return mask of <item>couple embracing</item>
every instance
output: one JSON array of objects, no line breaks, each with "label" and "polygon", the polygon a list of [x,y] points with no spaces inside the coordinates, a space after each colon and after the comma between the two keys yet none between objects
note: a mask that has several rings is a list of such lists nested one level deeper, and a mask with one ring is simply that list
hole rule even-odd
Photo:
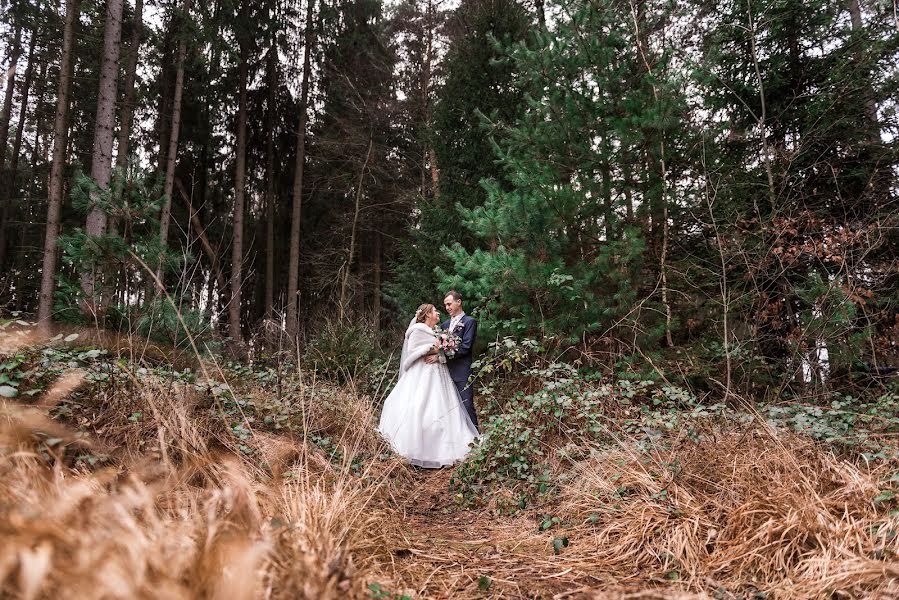
[{"label": "couple embracing", "polygon": [[477,321],[463,312],[461,295],[454,289],[445,295],[444,305],[451,318],[436,329],[441,314],[433,304],[421,304],[406,332],[401,357],[398,383],[385,401],[378,429],[388,440],[395,451],[415,465],[426,468],[438,468],[456,463],[466,456],[470,444],[478,435],[473,389],[470,383],[472,352],[477,330]]}]

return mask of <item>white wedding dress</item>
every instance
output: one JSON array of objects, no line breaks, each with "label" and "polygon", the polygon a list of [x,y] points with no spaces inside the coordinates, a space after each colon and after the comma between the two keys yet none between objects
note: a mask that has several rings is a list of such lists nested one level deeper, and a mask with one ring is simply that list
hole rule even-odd
[{"label": "white wedding dress", "polygon": [[385,401],[378,429],[397,453],[406,458],[414,465],[427,468],[437,468],[454,464],[464,458],[478,433],[462,403],[457,389],[444,363],[428,364],[423,360],[433,346],[436,338],[434,333],[426,324],[413,322],[406,331],[401,360],[398,382]]}]

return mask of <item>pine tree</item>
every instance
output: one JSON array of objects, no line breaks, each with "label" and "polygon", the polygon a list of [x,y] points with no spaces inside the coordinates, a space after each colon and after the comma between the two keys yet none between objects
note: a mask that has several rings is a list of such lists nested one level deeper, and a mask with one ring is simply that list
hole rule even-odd
[{"label": "pine tree", "polygon": [[441,282],[435,272],[435,268],[452,269],[452,258],[440,249],[457,243],[469,251],[479,247],[479,242],[463,224],[457,206],[468,209],[483,205],[488,194],[479,182],[484,179],[493,179],[507,188],[504,172],[494,159],[487,129],[483,125],[478,113],[489,115],[498,122],[513,122],[521,112],[522,92],[513,85],[515,64],[496,62],[503,54],[497,43],[508,45],[526,38],[531,24],[531,16],[521,3],[514,0],[464,1],[448,21],[450,45],[442,67],[445,79],[439,89],[428,129],[423,133],[433,145],[433,166],[439,169],[439,183],[431,194],[423,196],[417,204],[418,214],[409,231],[410,242],[401,249],[395,280],[389,286],[391,295],[402,310],[410,312],[425,298],[442,297]]},{"label": "pine tree", "polygon": [[[119,64],[123,0],[109,0],[107,4],[102,59],[100,70],[100,82],[97,100],[94,140],[91,161],[91,177],[99,195],[107,192],[112,174],[112,151]],[[90,314],[96,314],[98,309],[97,302],[99,298],[97,275],[90,267],[81,272],[81,286],[85,301],[84,310]],[[99,237],[106,233],[107,215],[98,198],[92,205],[88,213],[85,230],[87,236]]]},{"label": "pine tree", "polygon": [[78,19],[78,0],[67,0],[65,7],[65,19],[55,121],[51,171],[49,180],[47,220],[44,244],[42,274],[38,315],[38,321],[44,325],[49,323],[53,306],[53,297],[57,267],[57,241],[59,233],[59,219],[62,201],[63,173],[66,157],[72,66],[74,61],[73,50],[76,24]]},{"label": "pine tree", "polygon": [[[652,56],[650,72],[633,15],[616,2],[565,2],[564,18],[551,31],[535,33],[530,42],[516,44],[507,58],[527,108],[516,122],[508,124],[491,117],[493,149],[503,169],[503,179],[482,180],[488,197],[482,206],[461,207],[464,224],[482,243],[472,250],[457,242],[450,253],[454,267],[439,272],[444,287],[455,287],[481,306],[488,325],[507,331],[569,336],[576,340],[586,332],[608,333],[611,327],[624,324],[635,302],[655,286],[642,280],[646,266],[645,227],[627,218],[633,203],[648,211],[665,194],[667,172],[656,167],[660,151],[682,126],[674,117],[683,99],[674,86],[663,78],[665,56]],[[659,337],[660,325],[651,321],[641,324],[649,344]],[[628,168],[633,160],[641,160],[647,168]]]}]

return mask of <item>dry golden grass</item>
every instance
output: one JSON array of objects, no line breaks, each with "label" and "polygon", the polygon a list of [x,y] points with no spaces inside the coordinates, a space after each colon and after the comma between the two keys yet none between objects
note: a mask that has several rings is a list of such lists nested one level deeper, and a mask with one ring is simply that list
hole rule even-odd
[{"label": "dry golden grass", "polygon": [[[891,467],[864,468],[843,460],[808,439],[756,426],[720,431],[700,444],[677,438],[649,453],[628,439],[565,468],[569,477],[558,495],[542,505],[511,516],[483,509],[462,509],[448,484],[453,471],[420,472],[385,454],[384,441],[374,432],[375,411],[369,399],[347,391],[321,389],[313,381],[299,386],[289,400],[304,426],[288,433],[254,431],[246,443],[253,454],[241,453],[226,421],[192,387],[148,379],[85,404],[84,413],[69,426],[52,419],[48,411],[83,385],[81,373],[72,371],[29,407],[13,400],[0,405],[0,598],[275,598],[370,598],[369,584],[380,584],[390,598],[534,598],[657,599],[754,598],[756,590],[771,598],[891,598],[899,596],[899,518],[874,502]],[[75,454],[108,452],[107,465],[92,470],[73,460]],[[344,464],[310,440],[328,437]],[[545,514],[560,517],[561,523],[541,532],[539,525]],[[262,388],[248,392],[259,405],[270,400]],[[555,553],[552,539],[565,536],[571,544]],[[352,456],[366,456],[361,465],[347,465]],[[137,423],[126,418],[138,410],[144,415]]]},{"label": "dry golden grass", "polygon": [[[48,412],[82,383],[81,373],[71,371],[30,406],[11,401],[0,403],[0,598],[322,598],[365,595],[364,568],[380,547],[384,489],[399,461],[380,458],[358,475],[336,465],[302,435],[279,436],[257,432],[246,442],[254,451],[250,458],[239,452],[225,422],[190,387],[150,379],[85,401],[75,421],[90,430],[87,436],[49,417]],[[348,417],[327,423],[345,457],[362,448],[378,454],[385,450],[371,427],[370,401],[335,391],[328,410]],[[109,465],[92,471],[73,463],[75,453],[110,453]],[[309,426],[324,430],[328,416],[310,402]],[[5,338],[5,352],[16,352],[30,337]],[[127,420],[136,411],[144,416],[135,423]]]},{"label": "dry golden grass", "polygon": [[838,458],[807,439],[760,428],[722,433],[707,443],[684,442],[669,450],[642,456],[624,447],[603,453],[579,466],[577,483],[564,491],[558,513],[578,524],[575,535],[587,543],[573,545],[566,555],[573,560],[590,561],[622,579],[675,577],[694,590],[756,588],[773,597],[798,598],[852,597],[895,597],[899,591],[899,540],[895,535],[899,521],[873,502],[881,488],[880,480],[891,472],[885,467],[866,471]]}]

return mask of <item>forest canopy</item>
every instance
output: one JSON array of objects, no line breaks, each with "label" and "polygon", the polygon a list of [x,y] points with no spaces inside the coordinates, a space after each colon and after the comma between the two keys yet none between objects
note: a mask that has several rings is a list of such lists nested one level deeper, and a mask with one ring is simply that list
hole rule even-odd
[{"label": "forest canopy", "polygon": [[357,329],[381,348],[421,302],[439,303],[447,290],[457,288],[489,337],[535,337],[578,350],[586,363],[625,369],[646,357],[689,357],[692,371],[718,374],[725,389],[857,382],[895,368],[899,332],[897,248],[899,30],[893,4],[877,1],[642,2],[629,1],[400,0],[194,2],[18,2],[4,4],[2,24],[4,78],[0,138],[0,302],[4,311],[46,322],[79,323],[147,333],[179,344],[186,334],[226,341],[232,353],[260,352],[278,330],[313,344],[329,331]]}]

